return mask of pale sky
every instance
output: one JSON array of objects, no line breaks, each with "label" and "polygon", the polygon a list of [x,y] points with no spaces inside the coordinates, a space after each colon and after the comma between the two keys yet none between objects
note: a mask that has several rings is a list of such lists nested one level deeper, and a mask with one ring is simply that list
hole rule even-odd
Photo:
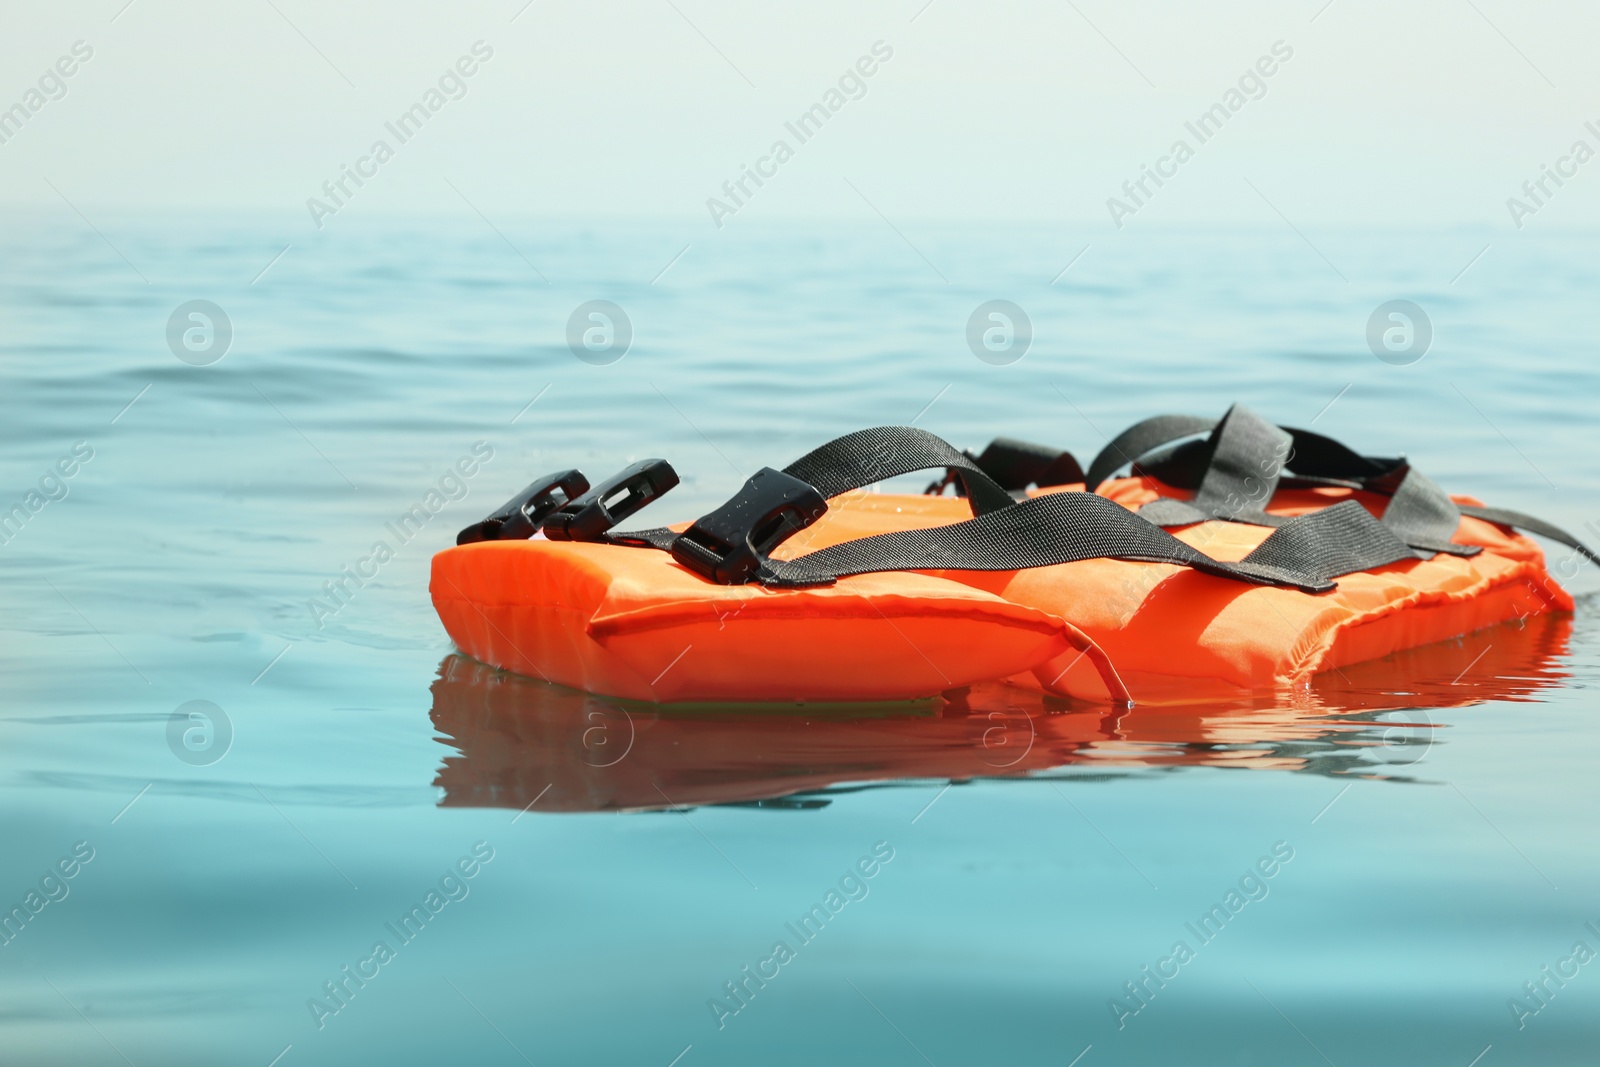
[{"label": "pale sky", "polygon": [[[1165,0],[984,4],[963,0],[754,4],[707,0],[478,0],[462,3],[329,3],[323,0],[95,0],[70,5],[8,4],[0,46],[0,135],[0,205],[61,210],[63,197],[95,218],[125,219],[143,208],[247,208],[314,230],[309,200],[384,139],[394,157],[361,164],[370,174],[343,209],[367,214],[437,212],[595,219],[648,216],[715,227],[707,201],[783,139],[794,152],[722,222],[871,216],[911,220],[1033,220],[1115,228],[1106,202],[1184,138],[1195,152],[1123,222],[1129,226],[1240,224],[1319,226],[1468,225],[1515,233],[1507,201],[1547,165],[1568,171],[1561,188],[1549,181],[1525,227],[1552,232],[1600,222],[1600,160],[1579,166],[1569,153],[1579,139],[1600,150],[1600,9],[1574,1],[1523,6],[1506,0],[1427,0],[1401,5],[1355,0],[1189,4]],[[1278,46],[1293,55],[1274,68],[1203,145],[1187,128]],[[837,94],[825,126],[803,144],[784,125],[827,98],[875,45],[893,54]],[[424,127],[403,143],[384,127],[440,86]],[[493,54],[457,83],[449,71],[479,43]],[[80,40],[93,56],[70,62]]]}]

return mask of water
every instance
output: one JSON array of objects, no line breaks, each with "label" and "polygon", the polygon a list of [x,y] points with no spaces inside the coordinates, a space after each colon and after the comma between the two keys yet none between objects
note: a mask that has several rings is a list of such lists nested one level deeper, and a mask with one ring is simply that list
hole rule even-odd
[{"label": "water", "polygon": [[[1108,434],[1157,410],[1218,415],[1233,399],[1380,454],[1409,453],[1437,482],[1580,529],[1599,518],[1600,459],[1587,443],[1596,386],[1596,265],[1583,237],[1503,239],[1454,281],[1492,236],[1470,232],[1263,232],[1123,233],[863,225],[782,229],[553,224],[342,217],[314,240],[237,217],[97,218],[104,237],[68,214],[9,226],[0,242],[6,388],[0,457],[7,508],[78,447],[93,453],[0,550],[6,585],[0,899],[19,902],[63,859],[73,875],[0,952],[0,1061],[23,1064],[629,1063],[1039,1063],[1471,1063],[1590,1063],[1599,1026],[1600,965],[1586,965],[1520,1026],[1507,1002],[1584,942],[1600,950],[1600,854],[1595,847],[1596,572],[1570,564],[1579,615],[1481,634],[1326,682],[1294,702],[1115,712],[984,691],[886,708],[629,711],[491,672],[453,655],[425,594],[429,555],[539,471],[572,465],[600,475],[646,455],[668,455],[686,478],[653,519],[689,518],[725,497],[749,474],[852,428],[913,421],[967,447],[1002,432],[1093,453]],[[318,618],[307,603],[431,489],[464,490],[334,616]],[[1406,367],[1379,362],[1363,340],[1371,309],[1396,297],[1420,303],[1436,331],[1427,358]],[[1036,336],[1020,363],[988,366],[966,348],[966,316],[993,297],[1022,305]],[[623,306],[636,336],[620,363],[589,366],[566,349],[567,316],[591,298]],[[191,367],[167,350],[167,316],[192,298],[221,305],[235,334],[221,362]],[[224,758],[197,766],[168,745],[169,716],[195,699],[222,708],[232,732]],[[1110,1008],[1147,965],[1173,975],[1136,1014]],[[1250,902],[1206,940],[1189,930],[1233,888]],[[723,987],[747,966],[778,970],[736,1013]],[[809,943],[787,930],[833,889],[840,909]],[[388,929],[433,889],[439,910],[408,943]],[[376,974],[335,1005],[323,990],[348,965]],[[493,456],[460,484],[448,472],[477,446]]]}]

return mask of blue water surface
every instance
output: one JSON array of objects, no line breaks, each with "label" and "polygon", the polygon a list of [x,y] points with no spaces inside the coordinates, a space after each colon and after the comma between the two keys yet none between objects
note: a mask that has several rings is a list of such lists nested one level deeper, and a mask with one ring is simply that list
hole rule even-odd
[{"label": "blue water surface", "polygon": [[[669,456],[685,480],[648,518],[687,519],[720,502],[751,473],[862,425],[914,422],[968,448],[1002,433],[1071,447],[1085,462],[1112,433],[1153,412],[1219,415],[1233,400],[1379,454],[1409,454],[1436,482],[1600,537],[1600,453],[1593,445],[1600,308],[1592,238],[1443,232],[1107,231],[859,225],[684,227],[344,216],[311,239],[243,217],[100,218],[98,231],[66,212],[0,233],[1,507],[25,510],[0,549],[5,588],[0,765],[0,905],[23,908],[0,948],[0,1062],[22,1064],[989,1064],[1592,1064],[1600,1021],[1600,941],[1600,733],[1590,692],[1600,675],[1595,571],[1558,548],[1551,561],[1580,599],[1577,616],[1469,636],[1276,702],[1125,712],[982,692],[881,708],[626,709],[495,672],[453,654],[426,595],[429,556],[540,471],[575,466],[599,476],[644,456]],[[1393,366],[1368,349],[1367,318],[1388,299],[1416,301],[1434,327],[1425,359]],[[968,349],[967,317],[991,298],[1022,306],[1034,335],[1020,362],[992,366]],[[197,298],[222,307],[234,334],[224,359],[197,367],[168,349],[168,317]],[[634,335],[622,360],[596,366],[568,349],[567,318],[590,299],[624,308]],[[317,611],[317,597],[383,538],[397,551],[337,612]],[[437,490],[446,505],[406,541],[391,524]],[[171,716],[192,700],[220,708],[185,743]]]}]

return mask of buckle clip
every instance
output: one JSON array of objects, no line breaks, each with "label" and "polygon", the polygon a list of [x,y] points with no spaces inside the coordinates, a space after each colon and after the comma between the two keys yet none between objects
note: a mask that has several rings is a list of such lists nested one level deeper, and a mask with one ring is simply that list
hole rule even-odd
[{"label": "buckle clip", "polygon": [[548,540],[597,542],[617,524],[660,497],[679,483],[679,475],[665,459],[645,459],[632,464],[582,495],[563,504],[544,519],[540,526]]},{"label": "buckle clip", "polygon": [[765,555],[794,533],[814,523],[829,509],[826,501],[814,486],[773,468],[763,468],[750,477],[738,493],[722,507],[701,518],[672,542],[671,555],[683,566],[718,584],[736,585],[748,583],[763,565]]},{"label": "buckle clip", "polygon": [[495,540],[528,539],[535,533],[546,516],[589,489],[589,481],[580,471],[573,469],[544,475],[529,485],[500,508],[481,521],[463,529],[457,534],[456,545]]}]

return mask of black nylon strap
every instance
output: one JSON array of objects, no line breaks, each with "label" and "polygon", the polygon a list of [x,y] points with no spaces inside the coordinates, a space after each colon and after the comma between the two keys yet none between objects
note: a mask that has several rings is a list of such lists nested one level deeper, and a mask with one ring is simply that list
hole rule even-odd
[{"label": "black nylon strap", "polygon": [[633,547],[650,547],[665,551],[670,551],[672,542],[679,536],[677,532],[665,527],[660,527],[619,533],[608,535],[605,542]]},{"label": "black nylon strap", "polygon": [[1362,456],[1336,440],[1317,433],[1292,427],[1281,427],[1293,438],[1293,468],[1296,474],[1317,478],[1363,482],[1392,473],[1403,464],[1405,460]]},{"label": "black nylon strap", "polygon": [[1329,437],[1294,428],[1284,428],[1294,437],[1294,466],[1296,473],[1332,479],[1381,492],[1391,484],[1393,497],[1382,520],[1414,547],[1460,555],[1475,555],[1477,548],[1450,543],[1461,514],[1542,536],[1575,550],[1599,566],[1600,555],[1563,529],[1531,515],[1506,508],[1454,504],[1442,490],[1404,460],[1362,456]]},{"label": "black nylon strap", "polygon": [[[1111,558],[1189,566],[1208,574],[1247,583],[1288,587],[1312,593],[1333,589],[1332,577],[1417,557],[1415,553],[1353,500],[1297,518],[1272,520],[1281,527],[1238,564],[1215,560],[1113,501],[1090,493],[1062,492],[1006,504],[952,525],[888,533],[839,544],[786,561],[763,558],[751,579],[769,587],[796,587],[829,584],[841,577],[894,570],[1018,570],[1094,558]],[[825,483],[817,489],[841,493],[858,480],[948,463],[959,471],[961,454],[929,433],[890,427],[848,436],[814,451],[783,472],[804,482],[806,473]],[[1285,433],[1261,431],[1246,414],[1228,434],[1215,434],[1224,461],[1208,495],[1213,500],[1249,472],[1257,448],[1263,441],[1274,454],[1282,451]],[[614,543],[671,550],[677,535],[665,528],[611,536]],[[1263,471],[1267,492],[1272,487],[1270,472]],[[968,484],[983,486],[987,478],[981,475]]]},{"label": "black nylon strap", "polygon": [[1358,501],[1347,501],[1286,521],[1241,562],[1290,570],[1325,579],[1371,569],[1404,560],[1419,559],[1419,554],[1391,529],[1374,518]]},{"label": "black nylon strap", "polygon": [[[1481,551],[1481,546],[1454,544],[1450,539],[1459,523],[1459,511],[1443,491],[1419,472],[1403,466],[1403,477],[1385,510],[1381,521],[1407,545],[1430,552],[1469,557]],[[1160,498],[1139,509],[1140,516],[1162,527],[1185,525],[1216,518],[1282,528],[1292,517],[1260,512],[1244,512],[1232,515],[1170,498]]]},{"label": "black nylon strap", "polygon": [[1274,515],[1266,512],[1244,512],[1231,515],[1197,507],[1191,502],[1162,497],[1141,507],[1138,512],[1141,517],[1161,527],[1179,526],[1215,519],[1229,519],[1256,525],[1279,527],[1290,521],[1291,517]]},{"label": "black nylon strap", "polygon": [[1011,506],[1014,501],[1010,494],[990,477],[973,458],[931,433],[913,427],[885,426],[854,432],[823,445],[785,467],[783,472],[815,487],[825,499],[893,477],[925,469],[942,467],[952,470],[960,481],[976,515]]},{"label": "black nylon strap", "polygon": [[1327,436],[1293,428],[1285,428],[1293,439],[1295,473],[1391,495],[1382,520],[1413,547],[1463,556],[1476,555],[1477,548],[1453,543],[1452,538],[1458,526],[1460,511],[1445,492],[1402,458],[1366,457]]},{"label": "black nylon strap", "polygon": [[1242,518],[1251,522],[1272,499],[1282,469],[1289,457],[1292,440],[1290,435],[1240,405],[1233,405],[1211,434],[1210,459],[1191,505],[1216,517]]},{"label": "black nylon strap", "polygon": [[[1309,431],[1274,427],[1242,405],[1234,405],[1215,427],[1202,454],[1190,443],[1144,465],[1160,478],[1170,466],[1180,474],[1171,481],[1181,483],[1197,461],[1202,467],[1196,495],[1191,501],[1157,500],[1141,509],[1140,515],[1161,526],[1175,526],[1214,518],[1282,528],[1286,520],[1262,512],[1280,482],[1280,471],[1290,465],[1301,483],[1346,485],[1391,495],[1381,520],[1412,547],[1461,556],[1475,556],[1482,548],[1452,542],[1461,513],[1439,487],[1402,460],[1364,457],[1335,440]],[[1145,446],[1147,452],[1190,434],[1199,421],[1166,415],[1134,426],[1112,443],[1128,439],[1133,447]],[[1107,458],[1106,475],[1122,464]],[[1162,432],[1174,435],[1159,441]],[[1128,452],[1131,460],[1143,454]]]},{"label": "black nylon strap", "polygon": [[1087,491],[1092,492],[1120,467],[1133,462],[1157,448],[1187,436],[1213,430],[1218,421],[1185,415],[1164,415],[1154,417],[1135,424],[1111,440],[1092,460],[1085,479]]},{"label": "black nylon strap", "polygon": [[1235,404],[1215,426],[1207,441],[1184,447],[1149,465],[1162,473],[1165,466],[1180,465],[1186,473],[1197,473],[1194,498],[1186,502],[1164,497],[1142,507],[1139,515],[1160,526],[1183,525],[1214,518],[1277,527],[1289,520],[1263,512],[1279,485],[1281,473],[1292,452],[1292,435],[1266,421],[1247,408]]},{"label": "black nylon strap", "polygon": [[1062,492],[1026,499],[1009,508],[952,525],[888,533],[839,544],[787,561],[768,561],[763,583],[782,586],[826,584],[840,577],[891,570],[1018,570],[1095,558],[1113,558],[1184,565],[1215,575],[1256,584],[1290,586],[1308,592],[1326,592],[1333,584],[1266,561],[1232,564],[1214,560],[1112,501],[1090,493]]},{"label": "black nylon strap", "polygon": [[[960,481],[975,515],[1006,508],[1015,503],[1010,494],[990,477],[973,458],[932,433],[912,427],[888,426],[853,432],[820,446],[784,468],[783,472],[813,486],[825,499],[893,477],[930,468],[944,467]],[[678,533],[664,527],[611,534],[606,539],[612,543],[670,551]]]},{"label": "black nylon strap", "polygon": [[1008,492],[1025,490],[1031,485],[1050,487],[1083,482],[1084,474],[1075,457],[1069,452],[1041,444],[1008,437],[996,437],[975,459],[976,465]]},{"label": "black nylon strap", "polygon": [[[1299,566],[1292,550],[1235,565],[1214,560],[1118,504],[1090,493],[1056,493],[1017,502],[968,458],[932,434],[910,428],[888,427],[854,433],[813,451],[784,470],[784,474],[804,481],[825,495],[834,495],[879,479],[931,466],[947,466],[964,476],[978,516],[953,525],[879,535],[837,545],[786,562],[765,558],[753,578],[764,585],[783,586],[827,584],[843,576],[890,570],[1015,570],[1092,558],[1117,558],[1179,564],[1235,580],[1321,592],[1332,588],[1332,582]],[[606,535],[610,543],[672,551],[679,535],[665,528]]]},{"label": "black nylon strap", "polygon": [[1020,570],[1097,557],[1184,565],[1211,575],[1255,584],[1293,587],[1309,593],[1329,591],[1336,577],[1418,557],[1415,552],[1353,500],[1288,521],[1238,564],[1214,560],[1110,500],[1088,493],[1063,492],[1029,499],[1009,509],[948,526],[890,533],[832,546],[786,562],[769,561],[762,582],[779,586],[826,584],[840,577],[890,570]]},{"label": "black nylon strap", "polygon": [[[1228,579],[1319,592],[1332,589],[1335,574],[1395,560],[1392,537],[1372,536],[1378,525],[1362,508],[1357,518],[1344,512],[1285,521],[1286,526],[1299,524],[1292,536],[1273,535],[1240,564],[1217,561],[1111,500],[1089,493],[1054,493],[1018,502],[949,443],[911,427],[880,427],[839,438],[797,460],[783,471],[830,497],[893,476],[940,465],[954,471],[968,488],[977,517],[952,525],[865,537],[785,561],[764,558],[752,577],[761,584],[784,586],[829,584],[839,577],[903,569],[969,569],[1009,571],[1091,558],[1119,558],[1187,566]],[[1282,434],[1272,426],[1263,431],[1245,414],[1226,435],[1217,434],[1222,463],[1206,494],[1227,503],[1233,482],[1247,478],[1256,444],[1282,451]],[[679,534],[662,528],[608,535],[612,543],[672,551]],[[1342,550],[1329,561],[1308,554],[1331,544]],[[1058,456],[1041,456],[1044,471],[1060,461]]]},{"label": "black nylon strap", "polygon": [[1575,550],[1594,563],[1600,564],[1600,556],[1569,533],[1562,529],[1530,515],[1509,509],[1468,505],[1456,505],[1462,514],[1543,536]]},{"label": "black nylon strap", "polygon": [[1382,521],[1414,548],[1463,556],[1477,555],[1481,547],[1454,544],[1451,540],[1459,526],[1460,510],[1441,488],[1409,465],[1403,465],[1404,472],[1384,512]]}]

